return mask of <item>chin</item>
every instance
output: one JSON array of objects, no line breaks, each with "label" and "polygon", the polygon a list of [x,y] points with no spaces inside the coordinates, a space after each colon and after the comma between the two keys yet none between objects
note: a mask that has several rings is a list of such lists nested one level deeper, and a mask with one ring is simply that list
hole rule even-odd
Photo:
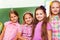
[{"label": "chin", "polygon": [[54,13],[54,15],[57,15],[57,13]]},{"label": "chin", "polygon": [[28,23],[29,26],[31,23]]},{"label": "chin", "polygon": [[16,23],[16,21],[12,22],[15,23]]}]

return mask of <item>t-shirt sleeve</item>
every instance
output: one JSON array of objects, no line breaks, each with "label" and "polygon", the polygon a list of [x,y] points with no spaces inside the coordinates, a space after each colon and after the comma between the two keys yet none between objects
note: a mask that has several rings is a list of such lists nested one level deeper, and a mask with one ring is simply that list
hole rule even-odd
[{"label": "t-shirt sleeve", "polygon": [[48,23],[47,26],[47,30],[52,30],[52,27],[50,23]]},{"label": "t-shirt sleeve", "polygon": [[9,22],[5,22],[4,25],[4,27],[7,27],[8,23]]}]

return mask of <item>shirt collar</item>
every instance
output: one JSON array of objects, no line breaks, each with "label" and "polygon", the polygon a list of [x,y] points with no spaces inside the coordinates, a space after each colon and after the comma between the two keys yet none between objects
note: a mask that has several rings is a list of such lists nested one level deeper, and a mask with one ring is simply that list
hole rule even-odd
[{"label": "shirt collar", "polygon": [[10,24],[14,24],[14,25],[18,24],[18,22],[14,23],[11,21],[9,21]]},{"label": "shirt collar", "polygon": [[27,26],[32,27],[32,23],[31,25],[25,24],[26,27],[29,27]]}]

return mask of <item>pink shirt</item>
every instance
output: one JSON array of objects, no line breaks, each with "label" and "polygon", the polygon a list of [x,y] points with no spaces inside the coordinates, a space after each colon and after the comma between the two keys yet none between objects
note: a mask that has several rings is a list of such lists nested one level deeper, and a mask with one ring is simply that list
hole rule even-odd
[{"label": "pink shirt", "polygon": [[[33,40],[42,40],[41,35],[41,30],[42,22],[39,22],[36,26],[34,34]],[[51,30],[51,26],[48,22],[47,26],[47,30]]]},{"label": "pink shirt", "polygon": [[9,22],[4,23],[4,25],[6,28],[4,35],[3,40],[13,40],[16,36],[17,32],[20,32],[20,25],[17,21],[17,23],[12,23],[11,21],[7,21]]},{"label": "pink shirt", "polygon": [[32,25],[27,26],[26,24],[24,25],[22,25],[22,31],[21,29],[22,36],[28,40],[31,40],[32,38]]}]

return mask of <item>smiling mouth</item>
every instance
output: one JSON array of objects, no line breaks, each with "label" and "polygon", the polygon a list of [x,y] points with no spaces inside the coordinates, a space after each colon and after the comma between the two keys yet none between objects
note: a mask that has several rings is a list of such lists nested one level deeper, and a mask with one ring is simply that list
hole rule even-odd
[{"label": "smiling mouth", "polygon": [[58,11],[53,11],[56,12]]}]

